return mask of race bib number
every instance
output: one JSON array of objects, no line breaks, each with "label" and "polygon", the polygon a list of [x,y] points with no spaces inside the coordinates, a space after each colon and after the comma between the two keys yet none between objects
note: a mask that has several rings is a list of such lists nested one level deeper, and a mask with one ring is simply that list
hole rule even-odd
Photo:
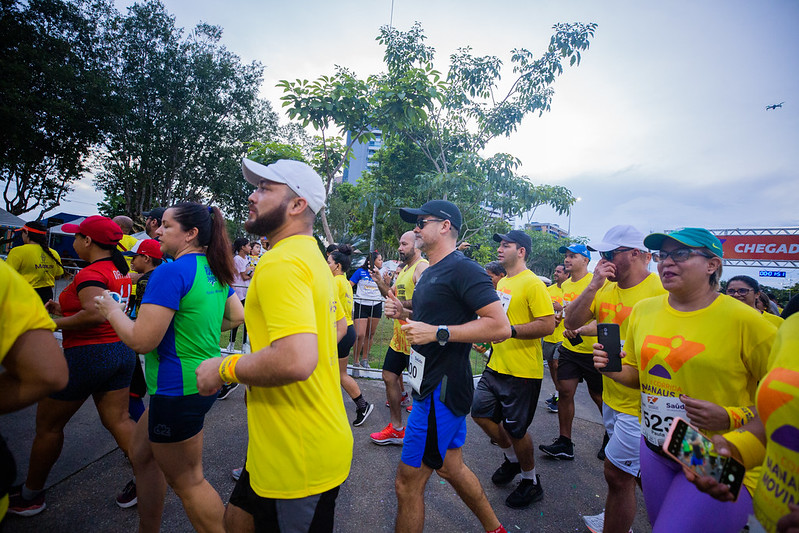
[{"label": "race bib number", "polygon": [[510,303],[512,298],[511,295],[500,291],[496,291],[504,311],[507,314]]},{"label": "race bib number", "polygon": [[411,347],[409,358],[408,369],[409,381],[413,389],[418,393],[420,392],[424,374],[425,361],[425,357],[417,352]]},{"label": "race bib number", "polygon": [[687,418],[684,404],[676,397],[668,397],[649,394],[641,392],[642,405],[641,431],[648,442],[659,447],[664,443],[668,432],[672,422],[675,417]]}]

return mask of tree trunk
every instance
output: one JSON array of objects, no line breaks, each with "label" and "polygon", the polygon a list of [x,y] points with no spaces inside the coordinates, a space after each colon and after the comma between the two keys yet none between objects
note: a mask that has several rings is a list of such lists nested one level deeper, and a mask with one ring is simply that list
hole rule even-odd
[{"label": "tree trunk", "polygon": [[327,219],[325,210],[324,208],[320,210],[321,220],[325,237],[327,241],[327,244],[332,244],[334,243]]},{"label": "tree trunk", "polygon": [[373,205],[372,225],[371,232],[369,250],[371,253],[375,248],[374,246],[376,229],[377,207],[377,201]]}]

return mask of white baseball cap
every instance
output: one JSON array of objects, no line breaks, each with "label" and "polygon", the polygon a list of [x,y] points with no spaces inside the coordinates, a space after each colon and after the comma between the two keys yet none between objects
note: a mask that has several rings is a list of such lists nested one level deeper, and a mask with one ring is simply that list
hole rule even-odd
[{"label": "white baseball cap", "polygon": [[606,252],[620,248],[630,248],[642,250],[647,249],[643,242],[644,236],[641,232],[631,225],[618,225],[609,229],[604,236],[602,241],[588,243],[588,250],[599,252]]},{"label": "white baseball cap", "polygon": [[269,165],[264,165],[245,158],[242,161],[242,169],[243,175],[248,182],[257,187],[262,179],[287,185],[291,190],[299,196],[306,199],[308,205],[315,214],[324,206],[325,198],[325,189],[321,177],[307,164],[299,161],[283,159]]}]

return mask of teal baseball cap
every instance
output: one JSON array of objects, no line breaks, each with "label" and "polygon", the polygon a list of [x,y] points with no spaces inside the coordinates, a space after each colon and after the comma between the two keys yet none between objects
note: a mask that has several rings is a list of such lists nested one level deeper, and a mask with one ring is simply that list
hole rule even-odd
[{"label": "teal baseball cap", "polygon": [[666,233],[654,233],[647,236],[644,240],[644,245],[651,250],[660,250],[665,239],[670,238],[689,247],[697,248],[702,247],[706,248],[719,258],[723,258],[723,250],[721,241],[707,229],[701,228],[692,228],[682,228]]}]

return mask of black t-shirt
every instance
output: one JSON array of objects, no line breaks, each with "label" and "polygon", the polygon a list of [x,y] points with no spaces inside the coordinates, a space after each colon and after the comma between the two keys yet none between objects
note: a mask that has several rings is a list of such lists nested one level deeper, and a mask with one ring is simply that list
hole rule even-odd
[{"label": "black t-shirt", "polygon": [[[460,325],[478,318],[475,311],[499,299],[490,279],[484,269],[457,250],[425,270],[416,285],[412,300],[414,320],[437,326],[442,325]],[[472,403],[474,386],[469,356],[472,344],[448,342],[444,347],[434,342],[423,345],[413,345],[413,349],[425,357],[424,375],[419,394],[414,393],[414,398],[421,399],[428,397],[442,382],[441,400],[456,416],[463,416],[469,413]]]}]

